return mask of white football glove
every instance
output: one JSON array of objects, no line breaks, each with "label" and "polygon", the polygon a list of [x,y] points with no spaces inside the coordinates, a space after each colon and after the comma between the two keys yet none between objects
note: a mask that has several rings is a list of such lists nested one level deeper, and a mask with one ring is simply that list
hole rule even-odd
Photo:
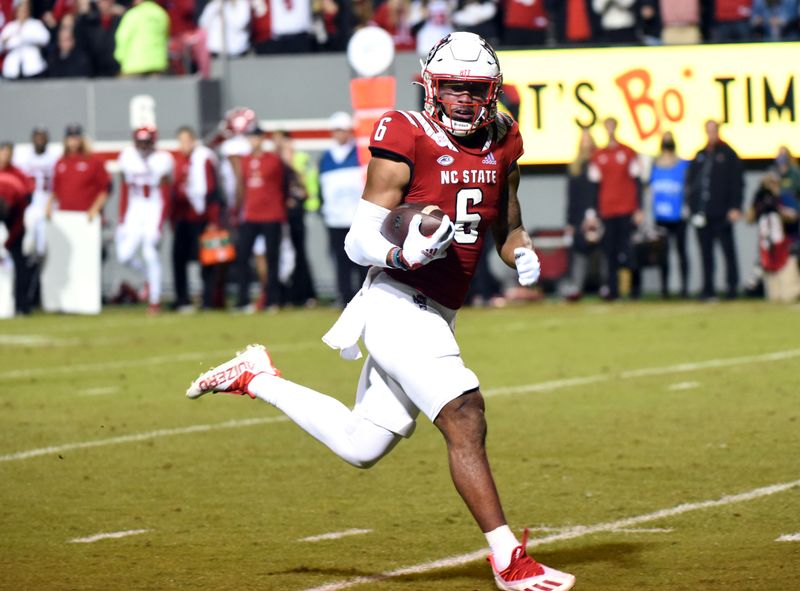
[{"label": "white football glove", "polygon": [[535,283],[539,278],[541,271],[541,267],[539,259],[533,249],[523,247],[519,247],[514,250],[515,260],[519,283],[523,286],[529,286]]},{"label": "white football glove", "polygon": [[454,237],[455,228],[447,215],[444,216],[438,229],[430,236],[425,236],[420,231],[422,217],[418,214],[411,219],[407,235],[400,253],[402,258],[408,268],[412,270],[446,256],[446,251]]}]

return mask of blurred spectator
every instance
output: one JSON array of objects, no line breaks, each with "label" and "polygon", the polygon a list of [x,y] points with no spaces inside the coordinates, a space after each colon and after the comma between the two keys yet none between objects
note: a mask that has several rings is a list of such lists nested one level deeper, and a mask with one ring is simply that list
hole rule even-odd
[{"label": "blurred spectator", "polygon": [[549,17],[544,0],[503,0],[503,45],[508,47],[544,45],[547,41]]},{"label": "blurred spectator", "polygon": [[779,148],[778,154],[775,160],[775,168],[781,179],[782,192],[796,199],[800,199],[800,168],[796,158],[794,158],[786,145]]},{"label": "blurred spectator", "polygon": [[313,17],[311,0],[294,0],[290,2],[269,2],[271,38],[269,41],[260,45],[258,51],[265,54],[286,53],[296,53],[309,52],[313,50],[315,40],[311,33],[313,29]]},{"label": "blurred spectator", "polygon": [[50,34],[42,22],[30,16],[30,8],[27,0],[22,0],[16,7],[14,20],[7,23],[0,32],[0,55],[5,54],[2,67],[2,76],[7,79],[28,79],[44,77],[47,65],[42,55],[42,50],[48,43],[50,39]]},{"label": "blurred spectator", "polygon": [[282,303],[279,275],[279,266],[281,251],[282,225],[287,222],[287,203],[289,177],[286,167],[278,156],[263,149],[264,133],[255,123],[247,131],[251,152],[240,157],[237,169],[237,207],[242,213],[237,245],[238,291],[237,308],[241,311],[251,311],[249,292],[250,282],[250,255],[257,237],[262,235],[266,243],[267,269],[267,283],[261,290],[266,292],[266,308],[276,310]]},{"label": "blurred spectator", "polygon": [[9,232],[4,246],[11,255],[14,264],[15,272],[14,294],[15,299],[16,313],[26,315],[31,312],[31,304],[29,294],[29,284],[32,273],[22,249],[22,245],[25,231],[23,219],[25,210],[30,200],[30,195],[34,188],[34,181],[12,164],[13,144],[4,141],[0,146],[0,201],[4,201],[5,213],[5,221]]},{"label": "blurred spectator", "polygon": [[250,26],[251,32],[251,40],[253,48],[256,54],[262,53],[262,45],[269,42],[272,36],[271,25],[271,16],[269,8],[268,0],[250,0],[251,10],[251,22]]},{"label": "blurred spectator", "polygon": [[792,252],[792,242],[791,233],[796,234],[800,211],[796,198],[787,202],[782,194],[780,174],[770,170],[764,177],[748,213],[748,221],[758,224],[759,250],[759,260],[764,273],[764,281],[767,298],[772,301],[791,302],[800,297],[800,277],[796,254]]},{"label": "blurred spectator", "polygon": [[312,12],[313,20],[312,27],[315,40],[319,48],[328,51],[345,51],[349,40],[355,29],[371,21],[371,11],[364,10],[369,3],[354,3],[350,0],[312,0]]},{"label": "blurred spectator", "polygon": [[[665,231],[668,243],[671,239],[679,259],[680,277],[680,295],[684,298],[688,297],[689,266],[686,245],[686,221],[688,217],[688,206],[685,199],[686,174],[690,163],[677,157],[675,141],[672,132],[667,132],[662,135],[661,152],[653,163],[649,181],[653,215],[656,225]],[[664,298],[669,296],[669,255],[668,251],[661,266],[661,293]]]},{"label": "blurred spectator", "polygon": [[[217,229],[220,225],[221,201],[215,167],[216,157],[210,149],[198,144],[194,130],[189,127],[182,127],[177,131],[178,150],[175,154],[175,171],[172,189],[172,204],[170,208],[170,216],[173,227],[172,264],[176,298],[174,308],[180,312],[193,311],[188,291],[187,266],[190,262],[198,260],[200,235],[207,229]],[[217,265],[204,265],[201,271],[203,282],[202,307],[207,310],[213,307],[215,276],[220,270]]]},{"label": "blurred spectator", "polygon": [[636,28],[638,7],[638,0],[592,0],[592,5],[595,12],[599,17],[600,25],[600,37],[602,41],[609,43],[634,44],[638,41]]},{"label": "blurred spectator", "polygon": [[448,0],[414,0],[411,4],[411,11],[409,17],[409,22],[416,40],[416,50],[419,55],[424,55],[443,38],[454,30],[451,21],[451,14],[454,4]]},{"label": "blurred spectator", "polygon": [[212,0],[204,7],[199,20],[199,26],[206,31],[206,43],[208,51],[214,56],[226,54],[230,57],[238,57],[247,53],[250,48],[250,39],[251,7],[248,0]]},{"label": "blurred spectator", "polygon": [[153,0],[133,0],[133,6],[123,16],[115,34],[115,46],[114,57],[120,65],[121,75],[126,76],[157,74],[166,71],[168,64],[169,17],[166,11]]},{"label": "blurred spectator", "polygon": [[93,77],[114,77],[119,73],[120,67],[114,57],[115,49],[115,35],[121,20],[122,7],[114,3],[114,0],[98,0],[92,3],[84,0],[79,7],[79,11],[75,25],[75,36],[79,44],[88,51]]},{"label": "blurred spectator", "polygon": [[410,0],[386,0],[378,6],[377,6],[372,18],[373,22],[388,32],[393,38],[396,51],[414,51],[416,48],[416,44],[409,21],[410,9]]},{"label": "blurred spectator", "polygon": [[742,41],[748,41],[751,36],[750,22],[752,14],[752,0],[713,0],[713,5],[711,35],[711,40],[718,43]]},{"label": "blurred spectator", "polygon": [[603,225],[602,247],[606,258],[608,276],[607,299],[614,300],[619,297],[619,279],[618,274],[620,267],[628,268],[631,275],[631,298],[640,297],[640,276],[632,250],[632,234],[634,227],[640,225],[643,218],[640,203],[640,189],[638,180],[641,174],[641,167],[637,153],[631,148],[619,142],[616,136],[617,122],[615,118],[608,118],[603,122],[609,138],[607,146],[597,151],[592,158],[588,173],[590,180],[599,183],[598,192],[598,213]]},{"label": "blurred spectator", "polygon": [[[192,73],[196,71],[205,79],[210,76],[210,57],[207,46],[206,31],[198,26],[195,20],[195,0],[164,0],[163,5],[169,16],[170,22],[169,52],[170,70],[174,73],[180,75]],[[260,0],[261,4],[265,5],[265,0]]]},{"label": "blurred spectator", "polygon": [[720,139],[718,122],[710,120],[705,123],[707,145],[697,153],[689,168],[687,175],[687,189],[692,223],[697,230],[703,265],[703,280],[702,299],[714,298],[714,242],[719,241],[725,258],[726,268],[727,298],[736,298],[739,280],[738,266],[732,225],[740,219],[743,196],[743,169],[741,161],[733,149]]},{"label": "blurred spectator", "polygon": [[[285,132],[277,131],[272,135],[277,153],[290,170],[289,195],[287,206],[289,233],[292,245],[295,251],[295,266],[291,281],[289,300],[295,306],[312,306],[316,304],[316,294],[306,252],[306,243],[305,214],[308,209],[307,204],[311,204],[313,212],[319,208],[318,194],[319,188],[316,167],[309,154],[302,151],[295,150],[291,139]],[[316,209],[312,207],[316,201]]]},{"label": "blurred spectator", "polygon": [[459,0],[452,14],[452,23],[457,30],[471,32],[479,35],[493,45],[498,43],[497,17],[498,9],[497,0]]},{"label": "blurred spectator", "polygon": [[360,288],[366,276],[367,268],[359,265],[350,260],[344,249],[344,242],[363,191],[364,181],[356,144],[353,134],[353,123],[350,114],[338,112],[332,115],[329,122],[335,144],[322,155],[319,164],[320,193],[323,218],[328,229],[330,253],[334,257],[336,268],[338,303],[342,306],[346,305]]},{"label": "blurred spectator", "polygon": [[50,9],[46,11],[41,15],[41,19],[50,31],[55,32],[61,26],[65,19],[72,21],[78,13],[81,0],[54,0],[50,5]]},{"label": "blurred spectator", "polygon": [[[157,131],[154,126],[147,125],[135,129],[133,136],[134,144],[123,149],[118,158],[121,179],[119,213],[115,238],[116,253],[118,262],[140,273],[144,271],[146,279],[141,298],[148,301],[148,314],[156,314],[160,311],[161,280],[161,264],[159,246],[163,225],[168,216],[170,200],[170,182],[174,169],[174,159],[168,152],[156,149]],[[136,257],[140,253],[144,266]]]},{"label": "blurred spectator", "polygon": [[65,131],[63,155],[56,164],[53,180],[53,191],[47,205],[47,216],[49,217],[55,207],[62,211],[75,211],[86,212],[90,221],[100,213],[107,200],[111,181],[102,159],[92,153],[87,141],[84,137],[82,127],[77,124],[70,124]]},{"label": "blurred spectator", "polygon": [[660,16],[660,11],[659,0],[640,0],[640,11],[639,16],[642,41],[647,45],[660,45],[662,42],[662,22]]},{"label": "blurred spectator", "polygon": [[[701,15],[700,0],[657,0],[660,16],[662,27],[661,37],[664,44],[672,45],[677,44],[696,44],[702,41],[700,29]],[[651,4],[655,4],[656,0],[649,0]]]},{"label": "blurred spectator", "polygon": [[0,31],[6,23],[11,22],[14,18],[14,0],[0,0]]},{"label": "blurred spectator", "polygon": [[546,3],[551,18],[555,23],[556,36],[558,40],[570,44],[583,43],[592,41],[594,37],[594,30],[596,26],[594,14],[590,5],[590,0],[552,0]]},{"label": "blurred spectator", "polygon": [[588,173],[591,160],[598,148],[588,128],[582,128],[576,159],[568,165],[567,206],[565,232],[567,239],[571,241],[570,274],[569,284],[563,289],[563,294],[567,299],[576,300],[580,298],[585,290],[588,271],[591,257],[600,249],[602,234],[602,224],[597,214],[597,184],[590,180]]},{"label": "blurred spectator", "polygon": [[797,31],[791,29],[797,25],[798,13],[798,0],[753,0],[751,24],[758,35],[767,41],[782,41],[796,38]]},{"label": "blurred spectator", "polygon": [[88,55],[80,48],[76,46],[75,38],[73,34],[73,29],[68,26],[61,26],[58,31],[58,39],[57,48],[50,57],[48,69],[48,76],[54,78],[88,77],[91,73],[91,64]]}]

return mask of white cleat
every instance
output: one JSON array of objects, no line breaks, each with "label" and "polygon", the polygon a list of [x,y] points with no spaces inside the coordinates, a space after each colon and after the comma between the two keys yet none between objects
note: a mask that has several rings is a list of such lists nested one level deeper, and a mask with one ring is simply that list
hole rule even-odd
[{"label": "white cleat", "polygon": [[537,562],[527,554],[526,550],[528,534],[528,530],[524,529],[521,545],[513,551],[511,562],[507,568],[500,572],[496,569],[492,554],[488,558],[493,570],[496,586],[502,591],[566,591],[572,589],[575,582],[575,576],[548,567]]},{"label": "white cleat", "polygon": [[249,345],[232,359],[198,376],[186,391],[186,396],[191,399],[196,399],[205,394],[221,392],[240,395],[246,394],[252,398],[256,398],[248,389],[250,381],[257,375],[264,373],[275,376],[279,376],[280,372],[273,364],[268,352],[263,345]]}]

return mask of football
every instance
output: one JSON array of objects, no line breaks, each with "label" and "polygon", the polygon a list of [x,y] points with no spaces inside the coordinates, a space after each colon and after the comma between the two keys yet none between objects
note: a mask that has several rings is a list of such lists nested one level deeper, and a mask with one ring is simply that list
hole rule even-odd
[{"label": "football", "polygon": [[415,203],[404,203],[391,210],[382,223],[381,233],[388,241],[397,246],[402,246],[407,235],[410,222],[414,215],[420,214],[422,218],[420,228],[421,233],[426,236],[430,236],[438,229],[445,214],[441,209],[434,205]]}]

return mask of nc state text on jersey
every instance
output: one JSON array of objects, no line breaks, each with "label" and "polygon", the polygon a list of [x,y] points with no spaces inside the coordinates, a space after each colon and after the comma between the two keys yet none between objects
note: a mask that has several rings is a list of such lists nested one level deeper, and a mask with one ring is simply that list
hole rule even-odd
[{"label": "nc state text on jersey", "polygon": [[441,184],[457,184],[460,182],[466,184],[497,184],[497,170],[473,169],[466,169],[461,171],[455,170],[444,170],[440,171],[440,180]]}]

